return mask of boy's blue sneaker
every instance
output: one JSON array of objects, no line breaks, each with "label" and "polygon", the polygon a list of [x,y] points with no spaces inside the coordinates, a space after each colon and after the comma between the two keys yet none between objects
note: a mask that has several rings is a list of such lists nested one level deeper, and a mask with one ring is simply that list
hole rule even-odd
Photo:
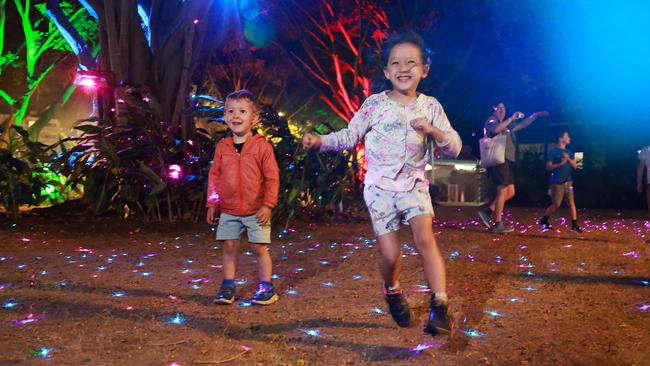
[{"label": "boy's blue sneaker", "polygon": [[214,300],[214,303],[224,305],[228,305],[232,304],[235,300],[235,288],[234,288],[227,286],[222,286],[216,296]]},{"label": "boy's blue sneaker", "polygon": [[433,336],[438,335],[451,335],[453,327],[453,321],[452,317],[448,313],[448,305],[436,304],[432,299],[429,319],[423,331]]},{"label": "boy's blue sneaker", "polygon": [[279,300],[279,296],[274,290],[272,286],[262,284],[258,284],[258,289],[252,297],[251,302],[258,305],[269,305],[274,303]]},{"label": "boy's blue sneaker", "polygon": [[412,314],[410,308],[401,290],[390,291],[386,290],[385,297],[389,307],[390,312],[394,320],[398,326],[403,327],[410,327],[412,323],[411,324]]}]

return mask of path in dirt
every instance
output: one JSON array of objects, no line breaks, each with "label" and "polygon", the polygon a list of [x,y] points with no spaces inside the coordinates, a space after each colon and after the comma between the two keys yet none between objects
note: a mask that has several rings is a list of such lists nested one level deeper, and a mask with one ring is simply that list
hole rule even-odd
[{"label": "path in dirt", "polygon": [[[254,307],[243,301],[233,306],[215,306],[210,303],[220,281],[220,251],[206,225],[146,225],[102,219],[92,221],[76,218],[37,218],[15,227],[5,226],[0,234],[0,323],[0,364],[115,365],[191,365],[195,361],[226,361],[230,365],[410,365],[433,364],[464,365],[488,364],[497,365],[645,365],[650,358],[650,245],[643,244],[643,235],[650,232],[648,225],[634,218],[638,213],[586,212],[584,235],[574,235],[557,221],[558,232],[540,233],[534,225],[536,210],[516,209],[511,213],[518,219],[516,233],[496,237],[480,227],[471,210],[437,209],[438,222],[434,225],[447,265],[451,308],[458,321],[455,337],[429,337],[421,332],[429,296],[417,253],[413,251],[408,228],[399,233],[404,246],[405,264],[401,281],[420,322],[415,328],[401,329],[394,325],[383,301],[376,265],[376,251],[368,222],[302,222],[273,243],[274,274],[281,301],[271,307]],[[255,261],[243,244],[238,271],[238,295],[244,299],[256,289]],[[40,360],[29,351],[49,347],[48,361]]]}]

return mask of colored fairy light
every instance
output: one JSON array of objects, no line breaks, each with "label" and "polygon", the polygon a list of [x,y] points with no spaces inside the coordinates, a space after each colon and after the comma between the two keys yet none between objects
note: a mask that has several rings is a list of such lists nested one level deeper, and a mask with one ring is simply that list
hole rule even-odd
[{"label": "colored fairy light", "polygon": [[97,270],[102,271],[106,270],[107,268],[108,267],[101,265],[103,266],[99,266],[98,265]]},{"label": "colored fairy light", "polygon": [[122,297],[126,296],[126,293],[125,292],[117,291],[115,292],[113,292],[112,295],[114,297]]},{"label": "colored fairy light", "polygon": [[49,356],[52,351],[52,349],[50,348],[42,347],[40,348],[31,350],[32,355],[36,357],[46,358],[49,357]]},{"label": "colored fairy light", "polygon": [[16,308],[19,304],[16,300],[12,299],[8,299],[3,302],[3,308],[7,309],[11,309]]},{"label": "colored fairy light", "polygon": [[481,331],[474,329],[470,328],[468,329],[463,331],[468,337],[472,337],[475,338],[479,337],[483,337],[487,334],[480,332]]},{"label": "colored fairy light", "polygon": [[182,175],[182,169],[180,165],[176,164],[172,164],[168,166],[168,176],[170,179],[177,180],[181,179]]},{"label": "colored fairy light", "polygon": [[325,282],[321,283],[322,286],[327,287],[335,287],[335,283],[333,282],[327,281],[329,282]]},{"label": "colored fairy light", "polygon": [[520,288],[521,290],[528,291],[536,291],[536,288],[532,288],[534,287],[526,286],[528,287],[524,287]]},{"label": "colored fairy light", "polygon": [[271,277],[271,279],[280,279],[281,277],[281,275],[277,274],[273,274]]},{"label": "colored fairy light", "polygon": [[650,310],[650,304],[642,304],[642,305],[637,307],[637,310],[642,311],[646,311]]},{"label": "colored fairy light", "polygon": [[148,277],[152,275],[152,272],[141,272],[140,275],[144,277]]},{"label": "colored fairy light", "polygon": [[307,335],[309,336],[316,337],[320,337],[321,335],[321,333],[319,329],[313,328],[315,329],[299,329]]},{"label": "colored fairy light", "polygon": [[359,280],[363,278],[363,276],[359,275],[354,275],[352,276],[353,280]]},{"label": "colored fairy light", "polygon": [[511,302],[515,303],[516,302],[522,302],[520,299],[516,298],[511,298],[510,301]]},{"label": "colored fairy light", "polygon": [[296,295],[298,293],[296,289],[290,289],[286,291],[286,294],[291,295]]},{"label": "colored fairy light", "polygon": [[456,258],[460,256],[460,252],[456,251],[453,251],[449,256],[450,260],[455,260]]},{"label": "colored fairy light", "polygon": [[253,303],[249,300],[242,300],[237,304],[241,307],[249,307],[253,305]]},{"label": "colored fairy light", "polygon": [[245,279],[239,279],[235,280],[236,285],[245,285],[248,281]]},{"label": "colored fairy light", "polygon": [[633,251],[629,251],[622,254],[622,256],[626,256],[635,259],[639,258],[639,256],[636,250],[631,250]]},{"label": "colored fairy light", "polygon": [[326,260],[322,260],[319,262],[323,265],[329,265],[330,263],[330,262]]},{"label": "colored fairy light", "polygon": [[495,310],[485,310],[484,313],[493,317],[501,317],[502,315],[501,313]]},{"label": "colored fairy light", "polygon": [[190,269],[184,269],[180,272],[183,274],[191,273],[193,271]]},{"label": "colored fairy light", "polygon": [[142,261],[139,262],[135,265],[138,267],[144,267],[145,265],[146,264]]},{"label": "colored fairy light", "polygon": [[176,313],[176,315],[172,317],[168,318],[167,323],[176,325],[180,325],[184,324],[186,320],[184,316],[179,313]]},{"label": "colored fairy light", "polygon": [[371,312],[372,312],[376,314],[385,314],[385,312],[383,308],[379,307],[373,307],[375,308],[371,308]]},{"label": "colored fairy light", "polygon": [[432,346],[434,345],[430,344],[422,343],[424,344],[419,344],[415,347],[410,349],[411,352],[417,354],[418,354],[428,349],[434,347]]},{"label": "colored fairy light", "polygon": [[37,322],[37,321],[41,320],[41,316],[35,316],[34,314],[30,313],[23,319],[16,319],[12,320],[12,324],[16,326],[23,326],[28,324]]}]

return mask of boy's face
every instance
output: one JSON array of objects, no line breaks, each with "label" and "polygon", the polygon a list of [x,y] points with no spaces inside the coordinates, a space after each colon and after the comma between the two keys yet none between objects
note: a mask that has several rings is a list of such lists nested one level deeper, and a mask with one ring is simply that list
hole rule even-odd
[{"label": "boy's face", "polygon": [[234,135],[242,137],[252,134],[252,128],[257,119],[257,114],[254,105],[250,100],[244,99],[227,99],[225,103],[224,112],[224,118],[227,125]]},{"label": "boy's face", "polygon": [[424,65],[422,61],[423,57],[418,47],[410,43],[396,44],[391,50],[388,59],[388,63],[384,68],[385,77],[390,81],[394,90],[405,94],[416,91],[418,85],[421,79],[427,76],[429,69],[429,65]]},{"label": "boy's face", "polygon": [[560,143],[564,143],[565,145],[569,145],[571,143],[571,139],[569,134],[565,132],[560,138]]}]

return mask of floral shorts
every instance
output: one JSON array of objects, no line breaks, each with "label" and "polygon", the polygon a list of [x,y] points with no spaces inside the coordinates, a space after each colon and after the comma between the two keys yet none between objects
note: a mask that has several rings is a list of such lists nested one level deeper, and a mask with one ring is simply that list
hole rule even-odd
[{"label": "floral shorts", "polygon": [[431,199],[429,193],[428,184],[419,181],[410,191],[397,192],[384,190],[374,185],[365,185],[364,190],[364,199],[369,211],[374,232],[376,236],[382,235],[399,230],[401,223],[408,224],[408,221],[414,217],[421,215],[434,215]]}]

